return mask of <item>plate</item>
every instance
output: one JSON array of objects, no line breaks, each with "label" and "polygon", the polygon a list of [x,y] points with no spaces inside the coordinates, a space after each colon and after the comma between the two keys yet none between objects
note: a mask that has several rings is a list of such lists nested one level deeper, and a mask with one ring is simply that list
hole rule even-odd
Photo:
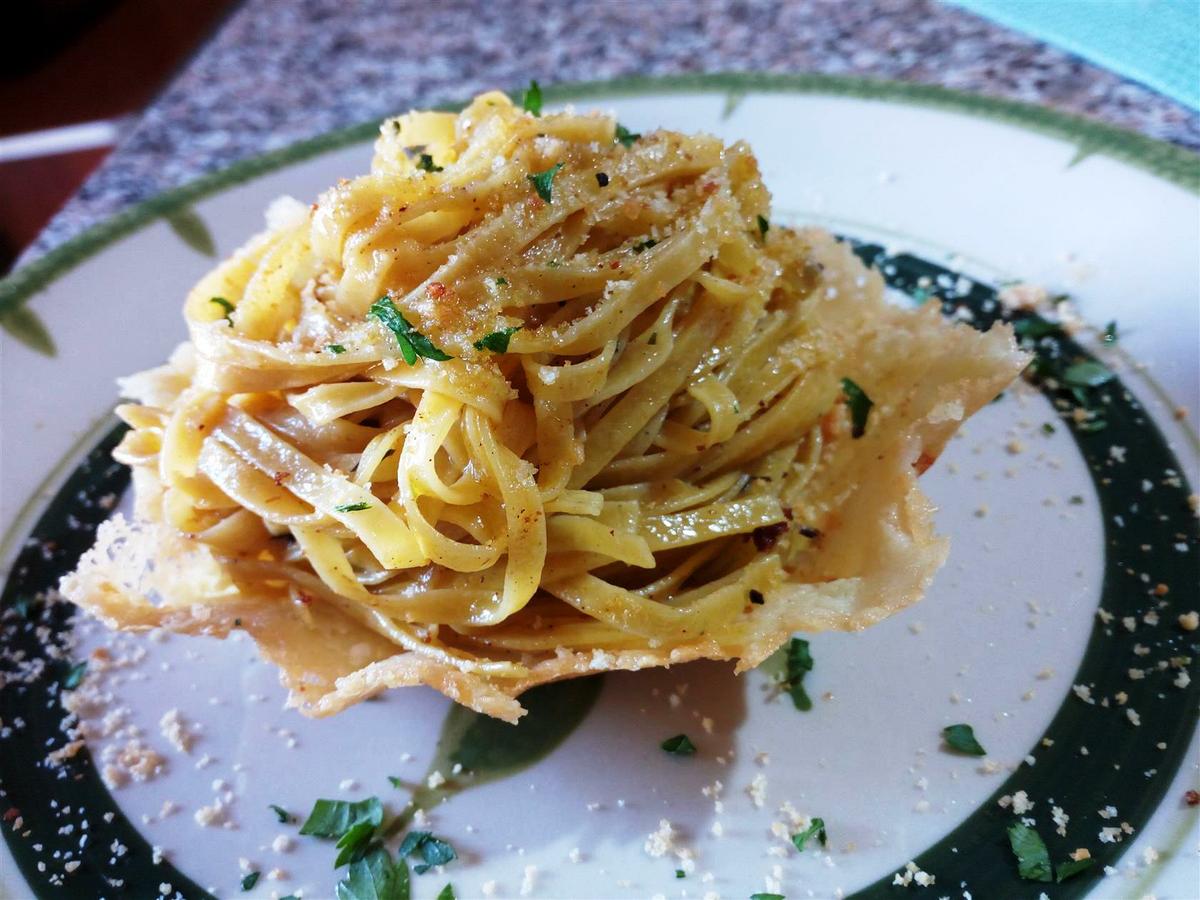
[{"label": "plate", "polygon": [[[130,210],[0,282],[0,391],[5,631],[0,716],[1,889],[15,896],[333,896],[335,850],[271,809],[303,817],[317,798],[378,799],[393,813],[448,778],[420,825],[454,844],[460,859],[413,878],[413,897],[434,897],[449,882],[460,896],[608,897],[887,896],[908,890],[939,897],[1196,896],[1200,826],[1184,795],[1197,787],[1197,632],[1183,629],[1178,616],[1200,608],[1200,557],[1193,485],[1198,477],[1200,161],[1185,150],[1046,110],[929,88],[831,78],[746,75],[616,82],[555,88],[547,101],[612,109],[631,130],[666,127],[750,141],[773,195],[775,221],[821,224],[844,236],[885,273],[898,302],[941,302],[947,313],[985,325],[1000,312],[995,286],[1022,279],[1070,296],[1088,323],[1118,323],[1115,344],[1094,328],[1044,339],[1041,352],[1100,359],[1116,376],[1093,395],[1106,427],[1080,429],[1046,386],[1018,385],[974,417],[923,481],[953,550],[924,601],[865,633],[812,635],[811,711],[794,709],[769,666],[741,677],[713,662],[571,682],[540,691],[527,724],[515,730],[467,715],[425,688],[393,692],[330,720],[310,721],[285,708],[276,676],[245,640],[119,635],[31,601],[66,571],[125,492],[127,476],[107,458],[114,440],[114,377],[160,363],[185,333],[180,308],[186,289],[262,224],[262,210],[281,193],[305,199],[369,165],[371,124],[243,163]],[[1021,819],[1040,833],[1055,865],[1087,847],[1096,864],[1061,884],[1021,880],[1006,831]],[[71,677],[85,679],[87,742],[44,761],[66,744],[60,694]],[[967,722],[988,752],[984,759],[952,753],[941,741],[943,727]],[[789,838],[809,816],[824,819],[828,841],[797,850]],[[683,731],[699,749],[687,759],[663,753],[659,743]]]}]

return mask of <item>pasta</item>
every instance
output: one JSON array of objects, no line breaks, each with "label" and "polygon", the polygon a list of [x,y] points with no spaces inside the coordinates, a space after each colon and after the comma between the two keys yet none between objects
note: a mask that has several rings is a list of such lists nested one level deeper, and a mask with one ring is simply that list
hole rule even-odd
[{"label": "pasta", "polygon": [[477,710],[515,722],[521,692],[538,683],[611,669],[636,669],[702,658],[737,659],[739,672],[759,664],[795,631],[866,627],[919,598],[946,553],[916,480],[963,420],[998,393],[1025,365],[1006,326],[984,333],[943,320],[936,305],[909,311],[885,303],[881,279],[827,233],[770,225],[768,194],[747,146],[664,131],[632,136],[604,114],[528,114],[491,92],[458,113],[414,112],[383,122],[369,174],[340,182],[311,207],[279,200],[268,213],[269,228],[200,281],[184,302],[190,336],[165,366],[124,379],[119,414],[131,427],[114,456],[133,469],[134,520],[114,516],[61,589],[114,627],[223,635],[244,628],[276,664],[302,713],[327,716],[386,688],[424,683]]}]

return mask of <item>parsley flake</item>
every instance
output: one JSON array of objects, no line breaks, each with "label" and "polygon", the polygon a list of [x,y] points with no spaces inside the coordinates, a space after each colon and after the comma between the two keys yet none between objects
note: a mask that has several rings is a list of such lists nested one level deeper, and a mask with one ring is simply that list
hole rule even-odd
[{"label": "parsley flake", "polygon": [[401,859],[394,864],[386,848],[377,846],[360,859],[351,864],[346,877],[336,885],[336,900],[409,900],[410,888],[407,864]]},{"label": "parsley flake", "polygon": [[453,888],[451,884],[447,884],[437,896],[436,900],[456,900],[456,896]]},{"label": "parsley flake", "polygon": [[339,355],[346,352],[346,348],[340,344],[328,344],[325,349],[329,352],[335,355]]},{"label": "parsley flake", "polygon": [[786,900],[784,895],[773,893],[758,892],[749,896],[749,900]]},{"label": "parsley flake", "polygon": [[371,504],[364,501],[355,503],[338,505],[334,507],[334,510],[338,512],[353,512],[362,511],[370,508]]},{"label": "parsley flake", "polygon": [[1082,859],[1069,859],[1059,864],[1056,868],[1056,882],[1060,883],[1081,873],[1093,865],[1094,859],[1090,857],[1086,857]]},{"label": "parsley flake", "polygon": [[761,215],[756,216],[759,231],[762,238],[765,239],[770,227],[768,219]]},{"label": "parsley flake", "polygon": [[287,824],[293,821],[292,815],[286,810],[279,806],[274,804],[270,804],[269,807],[275,814],[279,823]]},{"label": "parsley flake", "polygon": [[418,356],[437,361],[445,361],[453,358],[433,344],[430,339],[415,329],[395,306],[389,297],[383,296],[373,303],[368,312],[368,317],[374,317],[393,333],[405,362],[411,366],[415,364]]},{"label": "parsley flake", "polygon": [[529,86],[525,91],[523,97],[523,108],[533,116],[538,118],[541,114],[543,105],[543,95],[540,86],[536,80],[531,80]]},{"label": "parsley flake", "polygon": [[972,727],[968,724],[960,723],[948,726],[942,729],[942,735],[945,742],[950,748],[960,753],[976,756],[986,756],[986,750],[980,745],[975,736]]},{"label": "parsley flake", "polygon": [[506,278],[502,277],[498,277],[494,280],[494,284],[499,287],[507,286],[509,283]]},{"label": "parsley flake", "polygon": [[254,888],[260,877],[260,872],[256,871],[251,871],[241,879],[241,890],[244,892],[249,891]]},{"label": "parsley flake", "polygon": [[1061,329],[1059,325],[1035,314],[1018,319],[1012,323],[1014,332],[1018,338],[1028,338],[1034,340],[1059,333]]},{"label": "parsley flake", "polygon": [[84,679],[87,668],[87,661],[74,664],[67,672],[63,679],[62,684],[63,689],[68,690],[72,690],[78,687]]},{"label": "parsley flake", "polygon": [[366,852],[375,833],[376,825],[369,820],[361,820],[352,825],[337,841],[336,846],[339,852],[334,863],[335,869],[362,859]]},{"label": "parsley flake", "polygon": [[417,169],[427,172],[434,173],[444,171],[444,167],[435,165],[431,154],[423,153],[418,156]]},{"label": "parsley flake", "polygon": [[432,835],[430,832],[414,831],[407,834],[397,851],[397,855],[402,859],[419,853],[423,862],[413,867],[416,874],[423,874],[434,866],[446,865],[457,858],[457,853],[449,843]]},{"label": "parsley flake", "polygon": [[665,752],[678,756],[688,756],[693,755],[696,751],[696,747],[685,734],[679,734],[663,741],[660,746]]},{"label": "parsley flake", "polygon": [[1019,874],[1022,879],[1041,882],[1050,882],[1052,878],[1048,851],[1044,842],[1036,830],[1020,822],[1008,826],[1007,831],[1011,849],[1017,860]]},{"label": "parsley flake", "polygon": [[811,655],[808,641],[800,638],[792,638],[786,650],[786,678],[782,686],[788,690],[796,709],[807,712],[812,709],[813,704],[803,685],[804,676],[813,669],[814,661]]},{"label": "parsley flake", "polygon": [[563,163],[559,162],[542,172],[530,174],[526,176],[533,185],[539,197],[547,203],[552,203],[552,182],[555,176],[563,167]]},{"label": "parsley flake", "polygon": [[223,297],[211,297],[209,302],[216,304],[224,310],[224,318],[232,326],[232,320],[231,315],[235,308],[234,304]]},{"label": "parsley flake", "polygon": [[1049,435],[1056,433],[1056,428],[1051,422],[1045,422],[1041,425],[1041,429],[1044,434]]},{"label": "parsley flake", "polygon": [[1094,360],[1084,360],[1068,367],[1062,372],[1063,381],[1071,387],[1086,388],[1093,388],[1101,386],[1114,378],[1114,373],[1102,364]]},{"label": "parsley flake", "polygon": [[643,136],[639,133],[634,133],[630,131],[622,125],[618,123],[615,129],[615,140],[627,148],[631,147],[633,143]]},{"label": "parsley flake", "polygon": [[683,869],[675,869],[675,879],[681,879],[685,878],[686,874]]},{"label": "parsley flake", "polygon": [[1118,333],[1116,320],[1108,322],[1102,334],[1102,341],[1106,344],[1115,344],[1118,340]]},{"label": "parsley flake", "polygon": [[862,388],[849,378],[843,378],[841,384],[850,409],[852,424],[851,438],[857,439],[863,436],[870,411],[874,404]]},{"label": "parsley flake", "polygon": [[807,842],[815,836],[822,847],[827,846],[827,836],[825,823],[823,819],[819,817],[814,817],[806,829],[792,836],[792,841],[798,851],[803,851]]},{"label": "parsley flake", "polygon": [[507,327],[490,333],[479,340],[474,342],[473,346],[478,350],[487,350],[495,353],[502,354],[507,352],[511,336],[523,327],[519,325]]}]

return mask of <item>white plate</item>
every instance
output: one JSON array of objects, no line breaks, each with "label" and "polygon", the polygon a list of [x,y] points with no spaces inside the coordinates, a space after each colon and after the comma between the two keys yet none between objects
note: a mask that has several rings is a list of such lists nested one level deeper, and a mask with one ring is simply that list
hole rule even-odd
[{"label": "white plate", "polygon": [[[719,76],[557,89],[553,101],[613,109],[632,130],[663,126],[751,142],[781,221],[814,223],[989,283],[1020,277],[1072,295],[1090,322],[1119,322],[1120,344],[1097,349],[1130,393],[1111,385],[1114,425],[1106,432],[1077,436],[1036,389],[1017,388],[975,417],[924,480],[954,549],[924,602],[865,633],[813,636],[812,712],[775,697],[770,672],[737,677],[715,663],[605,677],[594,707],[546,758],[501,779],[463,791],[430,812],[430,827],[461,854],[444,872],[414,876],[414,898],[434,897],[448,880],[461,896],[518,896],[529,873],[532,897],[745,897],[776,883],[787,897],[846,895],[899,873],[914,858],[937,879],[928,896],[1197,896],[1197,814],[1181,800],[1196,784],[1196,686],[1177,688],[1175,668],[1134,681],[1124,671],[1197,650],[1176,616],[1199,607],[1196,522],[1162,460],[1196,482],[1200,315],[1200,162],[1186,151],[1041,110],[929,89],[828,79]],[[1,812],[15,806],[24,821],[0,856],[0,888],[15,896],[88,893],[107,875],[152,895],[160,882],[241,897],[239,857],[264,874],[248,896],[333,895],[332,847],[275,821],[268,803],[305,815],[317,797],[379,798],[398,812],[409,796],[387,779],[422,780],[450,704],[425,688],[395,692],[324,722],[284,710],[275,674],[244,640],[122,638],[124,651],[148,653],[138,665],[95,676],[167,762],[162,776],[106,792],[86,753],[69,762],[62,780],[28,762],[62,741],[47,685],[66,667],[55,662],[42,682],[0,690]],[[308,201],[335,180],[367,169],[369,130],[359,129],[239,166],[104,225],[0,285],[0,319],[11,332],[0,338],[0,455],[5,563],[11,562],[62,481],[112,425],[113,378],[158,363],[184,335],[182,296],[205,271],[261,226],[265,205],[285,192]],[[1120,870],[1106,879],[1099,868],[1059,885],[1019,881],[1004,830],[1015,818],[996,799],[1024,789],[1055,863],[1080,846]],[[770,832],[784,802],[827,823],[829,847],[799,852]],[[4,600],[69,568],[72,551],[66,539],[56,553],[27,550]],[[677,856],[651,857],[643,845],[665,818],[694,855],[695,871],[676,879]],[[939,731],[952,722],[970,722],[997,766],[944,751]],[[176,707],[199,731],[191,753],[178,752],[159,732],[159,717]],[[200,828],[193,814],[224,793],[234,828]],[[1157,423],[1177,462],[1151,432],[1119,424],[1130,401]],[[685,730],[701,749],[689,760],[667,756],[658,743]],[[1072,691],[1081,665],[1104,669],[1090,706]],[[90,622],[77,627],[77,659],[110,638]],[[1155,626],[1141,616],[1160,602],[1147,591],[1173,575]],[[1132,825],[1119,844],[1100,841],[1102,827]],[[1118,616],[1109,626],[1096,621],[1102,592]],[[10,649],[34,631],[7,619]],[[1054,833],[1053,806],[1069,815],[1065,838]],[[96,738],[87,748],[97,761],[114,738]],[[148,845],[161,846],[167,860],[153,866]],[[270,847],[278,834],[291,836],[286,853]],[[1140,726],[1117,704],[1123,690]],[[921,264],[901,255],[900,276]],[[1121,797],[1114,819],[1097,813]],[[92,837],[78,850],[84,818]],[[160,817],[165,799],[180,809]]]}]

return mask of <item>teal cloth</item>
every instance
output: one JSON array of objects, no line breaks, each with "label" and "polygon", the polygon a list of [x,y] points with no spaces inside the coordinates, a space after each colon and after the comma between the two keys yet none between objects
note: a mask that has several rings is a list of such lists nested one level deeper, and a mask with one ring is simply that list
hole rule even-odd
[{"label": "teal cloth", "polygon": [[953,4],[1082,57],[1150,87],[1194,109],[1200,109],[1200,0],[950,0]]}]

